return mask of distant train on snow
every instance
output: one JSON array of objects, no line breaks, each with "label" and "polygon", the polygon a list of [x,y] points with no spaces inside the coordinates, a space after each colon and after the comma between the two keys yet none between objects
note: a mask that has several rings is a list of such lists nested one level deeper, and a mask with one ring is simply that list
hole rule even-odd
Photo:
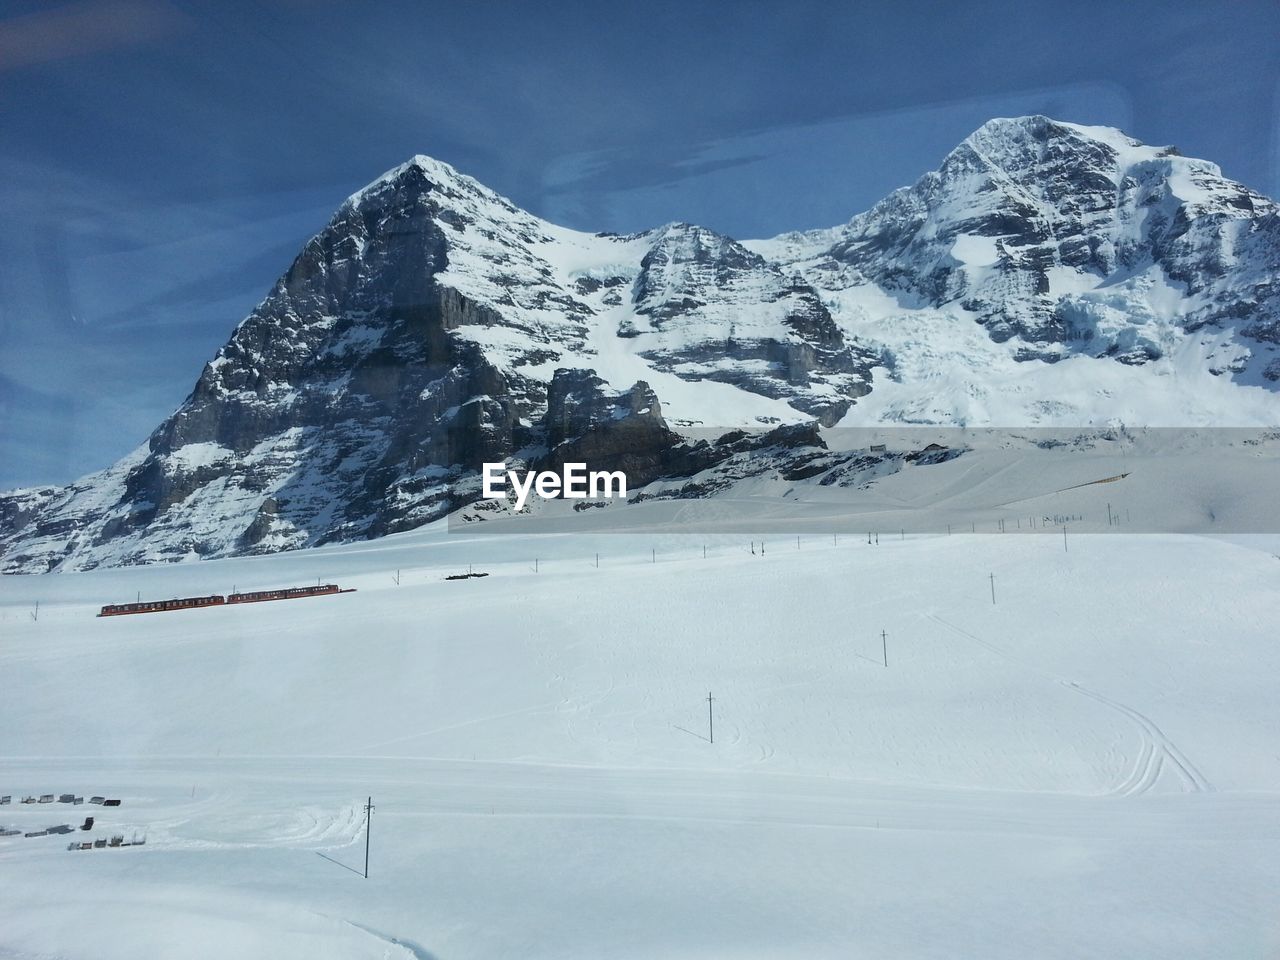
[{"label": "distant train on snow", "polygon": [[120,615],[148,613],[231,604],[260,602],[293,599],[342,593],[354,592],[353,588],[343,589],[334,583],[321,585],[242,593],[233,593],[227,596],[216,595],[124,604],[111,604],[103,606],[98,616],[102,617]]},{"label": "distant train on snow", "polygon": [[351,589],[342,590],[334,583],[314,586],[289,588],[278,590],[243,593],[233,593],[226,598],[226,603],[246,603],[289,599],[346,592],[355,592]]}]

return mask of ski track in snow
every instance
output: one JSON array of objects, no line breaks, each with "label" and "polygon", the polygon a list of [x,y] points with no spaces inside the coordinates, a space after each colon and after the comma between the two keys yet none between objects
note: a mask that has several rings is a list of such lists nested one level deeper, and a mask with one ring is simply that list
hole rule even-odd
[{"label": "ski track in snow", "polygon": [[1114,710],[1131,722],[1138,732],[1141,744],[1134,769],[1124,780],[1110,791],[1110,795],[1123,796],[1140,795],[1152,789],[1160,779],[1166,759],[1174,766],[1187,792],[1211,792],[1214,788],[1199,770],[1150,718],[1134,709],[1091,690],[1074,681],[1059,677],[1010,654],[1005,650],[961,628],[934,614],[927,614],[929,618],[952,631],[973,641],[1005,660],[1054,681],[1066,689],[1083,695]]},{"label": "ski track in snow", "polygon": [[1150,718],[1134,709],[1088,689],[1076,682],[1062,680],[1065,686],[1116,710],[1134,723],[1142,733],[1143,747],[1133,775],[1114,792],[1127,795],[1145,792],[1153,787],[1158,780],[1166,759],[1174,765],[1189,792],[1211,792],[1214,788],[1199,770]]}]

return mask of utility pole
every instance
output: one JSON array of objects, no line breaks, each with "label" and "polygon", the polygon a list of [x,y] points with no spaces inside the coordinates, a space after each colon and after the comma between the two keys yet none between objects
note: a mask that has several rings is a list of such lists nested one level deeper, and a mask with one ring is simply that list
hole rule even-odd
[{"label": "utility pole", "polygon": [[537,558],[535,558],[535,573],[539,572],[538,571],[538,566],[539,562]]},{"label": "utility pole", "polygon": [[595,566],[598,570],[599,566],[599,555],[598,551],[595,555]]},{"label": "utility pole", "polygon": [[709,742],[714,743],[714,731],[712,706],[714,699],[710,691],[707,698],[708,706],[709,734]]},{"label": "utility pole", "polygon": [[366,844],[365,859],[364,878],[368,879],[369,848],[369,844],[371,821],[371,815],[374,809],[371,797],[369,795],[365,809],[366,815]]},{"label": "utility pole", "polygon": [[1063,529],[1064,547],[1064,552],[1069,552],[1067,544],[1067,528],[1064,523]]},{"label": "utility pole", "polygon": [[994,586],[994,574],[990,572],[989,577],[991,584],[991,588],[992,602],[994,606],[996,602]]},{"label": "utility pole", "polygon": [[887,633],[882,628],[882,650],[884,665],[887,669]]},{"label": "utility pole", "polygon": [[38,622],[39,606],[39,602],[38,599],[35,603],[34,613],[32,613],[32,617],[33,621]]},{"label": "utility pole", "polygon": [[1109,502],[1106,505],[1107,510],[1108,522],[1108,527],[1112,526],[1112,508]]}]

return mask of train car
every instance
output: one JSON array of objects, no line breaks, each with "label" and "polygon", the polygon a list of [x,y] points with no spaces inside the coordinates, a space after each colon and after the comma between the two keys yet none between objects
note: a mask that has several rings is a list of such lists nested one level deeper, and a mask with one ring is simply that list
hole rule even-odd
[{"label": "train car", "polygon": [[282,600],[334,594],[351,591],[342,591],[337,584],[324,584],[321,585],[242,593],[233,593],[227,597],[227,602],[232,604],[239,603],[249,603]]},{"label": "train car", "polygon": [[212,596],[181,598],[159,601],[106,605],[101,608],[100,617],[158,612],[174,610],[198,608],[226,604],[226,598],[220,595]]},{"label": "train car", "polygon": [[99,617],[159,612],[163,611],[206,607],[227,604],[249,603],[292,599],[355,592],[351,589],[343,589],[335,584],[320,584],[320,585],[243,593],[233,593],[226,597],[219,595],[175,599],[162,601],[107,605],[101,608]]}]

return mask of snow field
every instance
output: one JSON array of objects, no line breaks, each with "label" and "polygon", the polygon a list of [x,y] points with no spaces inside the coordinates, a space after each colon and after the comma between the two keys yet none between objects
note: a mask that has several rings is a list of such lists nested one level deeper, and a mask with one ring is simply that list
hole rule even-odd
[{"label": "snow field", "polygon": [[[839,538],[769,536],[763,558],[737,536],[458,536],[438,527],[370,543],[243,560],[0,581],[0,728],[5,732],[0,793],[104,790],[123,799],[101,828],[146,831],[147,847],[68,853],[64,837],[0,839],[0,871],[17,878],[0,906],[0,956],[544,957],[788,957],[1265,956],[1274,949],[1280,776],[1272,685],[1280,656],[1272,641],[1280,564],[1270,551],[1175,535],[1076,537],[1065,554],[1054,537]],[[354,595],[97,621],[95,606],[142,592],[158,596],[308,582],[319,576],[359,588]],[[363,878],[363,800],[374,795],[372,876]],[[20,823],[59,817],[50,807],[1,808],[0,821]],[[705,741],[707,690],[716,696],[715,744]],[[470,562],[489,578],[445,583]],[[881,665],[880,629],[888,631],[889,668]],[[28,615],[35,592],[44,595],[38,622]]]}]

